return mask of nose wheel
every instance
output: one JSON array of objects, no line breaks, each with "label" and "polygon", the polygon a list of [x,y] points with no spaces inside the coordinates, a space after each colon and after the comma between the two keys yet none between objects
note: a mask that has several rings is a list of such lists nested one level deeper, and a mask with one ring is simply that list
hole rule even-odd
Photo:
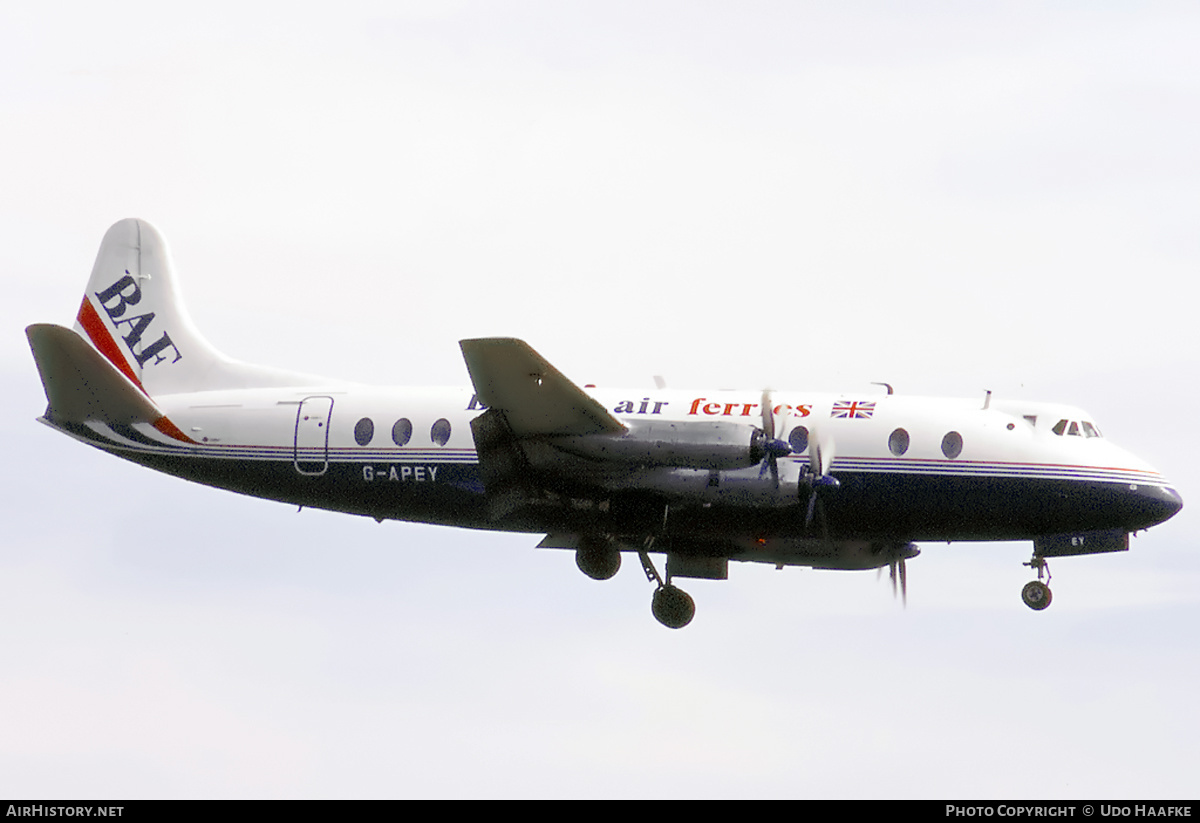
[{"label": "nose wheel", "polygon": [[[1052,593],[1048,585],[1050,578],[1049,568],[1045,558],[1035,553],[1030,562],[1022,564],[1035,569],[1038,575],[1038,579],[1028,583],[1022,588],[1021,596],[1024,603],[1031,609],[1038,611],[1046,609],[1052,603]],[[1041,581],[1044,573],[1046,582]]]},{"label": "nose wheel", "polygon": [[1052,593],[1048,586],[1041,581],[1031,581],[1024,586],[1021,594],[1023,602],[1030,608],[1034,610],[1039,611],[1046,609],[1050,604],[1052,600]]}]

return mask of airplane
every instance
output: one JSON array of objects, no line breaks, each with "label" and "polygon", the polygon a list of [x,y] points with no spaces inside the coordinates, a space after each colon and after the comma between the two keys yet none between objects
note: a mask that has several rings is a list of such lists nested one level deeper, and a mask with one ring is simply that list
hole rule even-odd
[{"label": "airplane", "polygon": [[[485,338],[459,341],[472,386],[458,388],[379,388],[241,363],[217,352],[194,327],[180,301],[166,242],[143,220],[126,218],[105,234],[73,328],[34,323],[26,331],[48,401],[40,422],[85,443],[160,472],[251,496],[375,518],[544,535],[537,547],[572,550],[580,570],[597,581],[613,577],[625,553],[636,555],[653,590],[652,615],[673,630],[692,622],[695,602],[673,582],[680,578],[727,579],[730,560],[842,570],[889,569],[892,586],[907,595],[906,563],[925,541],[1032,541],[1035,579],[1022,588],[1022,602],[1039,612],[1051,603],[1047,558],[1128,551],[1130,534],[1163,522],[1182,509],[1182,497],[1160,473],[1103,437],[1092,416],[1071,406],[1020,400],[920,398],[875,389],[865,392],[627,390],[577,386],[521,339]],[[650,555],[666,555],[663,575]]]}]

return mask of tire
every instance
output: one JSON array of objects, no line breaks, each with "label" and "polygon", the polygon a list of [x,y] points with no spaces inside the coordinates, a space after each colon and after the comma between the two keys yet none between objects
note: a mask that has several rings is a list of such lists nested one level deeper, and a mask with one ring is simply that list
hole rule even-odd
[{"label": "tire", "polygon": [[1031,581],[1024,586],[1021,593],[1023,602],[1031,609],[1038,611],[1044,610],[1051,604],[1052,598],[1051,589],[1040,581]]},{"label": "tire", "polygon": [[595,580],[606,580],[612,578],[621,567],[621,558],[620,553],[614,545],[606,541],[585,539],[576,551],[576,559],[577,567],[587,576]]},{"label": "tire", "polygon": [[695,613],[695,607],[693,599],[685,592],[672,585],[667,585],[656,590],[652,599],[652,613],[658,621],[669,628],[676,629],[682,628],[690,623]]}]

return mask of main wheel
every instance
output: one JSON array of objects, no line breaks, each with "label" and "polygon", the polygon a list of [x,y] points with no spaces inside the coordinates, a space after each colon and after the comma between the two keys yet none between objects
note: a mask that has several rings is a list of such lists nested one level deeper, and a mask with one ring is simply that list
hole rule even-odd
[{"label": "main wheel", "polygon": [[652,613],[658,621],[669,628],[678,629],[688,625],[695,615],[695,605],[693,599],[685,592],[672,585],[667,585],[655,590],[652,600]]},{"label": "main wheel", "polygon": [[1031,581],[1024,586],[1021,594],[1023,602],[1030,608],[1038,611],[1046,609],[1051,604],[1052,598],[1052,593],[1048,586],[1040,581]]},{"label": "main wheel", "polygon": [[586,537],[581,542],[576,552],[576,562],[579,569],[590,578],[597,580],[607,580],[614,576],[621,566],[621,560],[620,553],[611,542],[601,539]]}]

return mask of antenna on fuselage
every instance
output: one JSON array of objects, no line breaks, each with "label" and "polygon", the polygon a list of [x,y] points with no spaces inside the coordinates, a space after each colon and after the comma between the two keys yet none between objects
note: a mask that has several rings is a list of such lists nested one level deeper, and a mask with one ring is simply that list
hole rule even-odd
[{"label": "antenna on fuselage", "polygon": [[986,411],[989,407],[992,394],[992,390],[986,390],[984,403],[982,408]]},{"label": "antenna on fuselage", "polygon": [[876,381],[872,381],[871,384],[876,385],[884,386],[887,390],[887,394],[890,395],[894,394],[894,390],[891,384],[886,382]]}]

